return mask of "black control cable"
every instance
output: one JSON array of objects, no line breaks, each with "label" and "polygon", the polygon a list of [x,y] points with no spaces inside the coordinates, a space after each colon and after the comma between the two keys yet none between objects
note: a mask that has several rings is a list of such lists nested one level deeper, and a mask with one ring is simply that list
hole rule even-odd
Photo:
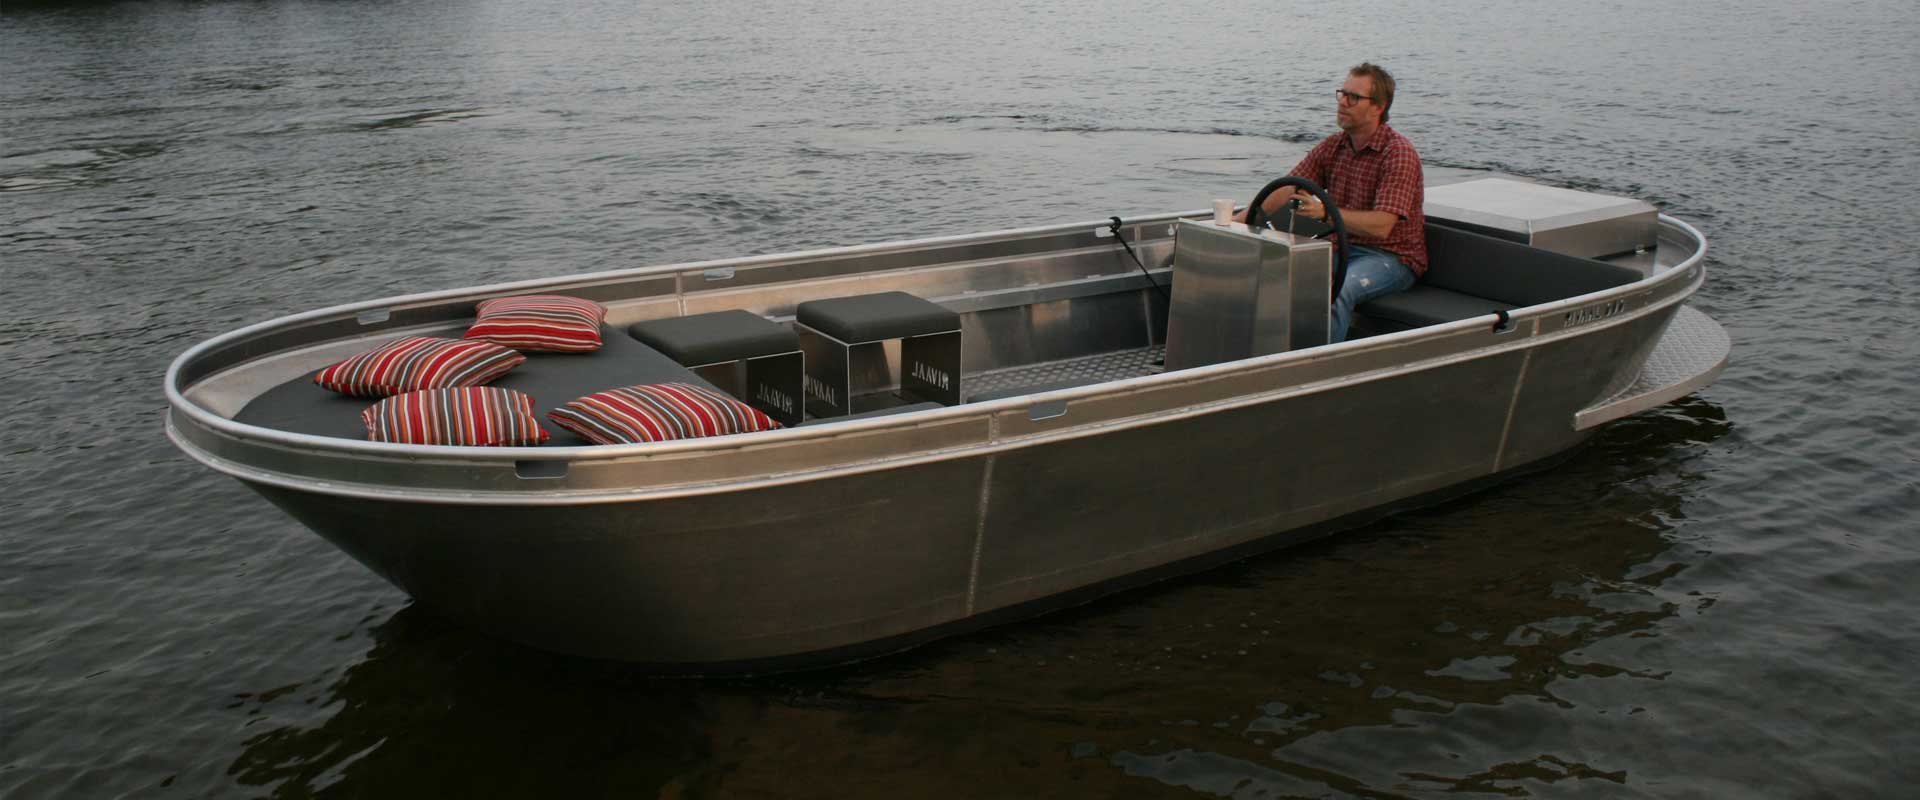
[{"label": "black control cable", "polygon": [[1166,289],[1158,284],[1144,264],[1122,235],[1121,229],[1124,223],[1120,217],[1114,215],[1110,220],[1109,230],[1132,258],[1143,274],[1159,293],[1171,304],[1171,299]]}]

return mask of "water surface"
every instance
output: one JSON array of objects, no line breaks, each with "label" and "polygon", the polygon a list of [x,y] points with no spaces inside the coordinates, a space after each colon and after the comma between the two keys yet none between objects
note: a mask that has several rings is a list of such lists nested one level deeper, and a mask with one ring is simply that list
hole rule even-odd
[{"label": "water surface", "polygon": [[[1898,797],[1911,790],[1920,743],[1920,567],[1916,250],[1904,235],[1920,211],[1920,15],[1910,3],[1424,3],[1266,4],[1218,14],[1145,3],[709,2],[200,2],[6,4],[0,32],[0,384],[10,388],[0,469],[0,796],[15,797],[597,794],[686,797],[1112,796],[1123,797]],[[194,341],[278,315],[386,295],[587,271],[1190,208],[1251,192],[1332,129],[1332,93],[1345,67],[1368,57],[1400,76],[1393,120],[1435,169],[1491,170],[1654,201],[1710,236],[1709,283],[1696,299],[1737,341],[1728,373],[1699,396],[1611,425],[1561,467],[1312,545],[892,657],[817,673],[731,681],[665,681],[503,644],[446,624],[234,482],[182,458],[162,435],[162,370]]]}]

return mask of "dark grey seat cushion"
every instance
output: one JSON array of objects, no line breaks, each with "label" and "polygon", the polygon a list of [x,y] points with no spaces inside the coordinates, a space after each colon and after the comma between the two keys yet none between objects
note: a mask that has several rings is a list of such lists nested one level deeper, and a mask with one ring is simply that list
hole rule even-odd
[{"label": "dark grey seat cushion", "polygon": [[802,422],[799,427],[803,427],[834,423],[852,420],[887,416],[925,410],[944,408],[942,404],[935,402],[922,402],[910,404],[900,405],[847,415],[817,418]]},{"label": "dark grey seat cushion", "polygon": [[627,331],[634,338],[658,350],[684,366],[698,366],[790,352],[799,350],[797,335],[787,326],[743,310],[728,310],[718,312],[640,322],[630,326]]},{"label": "dark grey seat cushion", "polygon": [[[488,385],[522,392],[532,397],[542,426],[552,434],[547,446],[571,446],[591,444],[550,422],[545,413],[576,398],[599,391],[643,383],[682,382],[719,390],[659,351],[603,325],[601,350],[590,354],[533,353],[516,369]],[[325,390],[312,382],[313,372],[273,388],[252,401],[235,416],[236,421],[285,431],[363,440],[367,434],[359,414],[379,399],[352,397]]]},{"label": "dark grey seat cushion", "polygon": [[1541,250],[1505,240],[1430,223],[1425,228],[1429,263],[1427,271],[1411,289],[1370,301],[1356,310],[1379,324],[1377,328],[1387,331],[1438,324],[1567,298],[1631,283],[1643,277],[1637,270],[1595,260]]},{"label": "dark grey seat cushion", "polygon": [[797,307],[798,322],[849,344],[960,330],[959,314],[934,303],[904,292],[885,292],[865,295],[804,302]]},{"label": "dark grey seat cushion", "polygon": [[1421,284],[1407,290],[1375,299],[1361,307],[1361,312],[1381,323],[1378,327],[1386,332],[1439,324],[1515,308],[1512,304]]}]

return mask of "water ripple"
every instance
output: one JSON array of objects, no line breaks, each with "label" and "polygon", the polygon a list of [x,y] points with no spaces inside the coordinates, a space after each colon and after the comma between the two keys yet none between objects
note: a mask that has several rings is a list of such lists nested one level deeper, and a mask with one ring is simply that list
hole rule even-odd
[{"label": "water ripple", "polygon": [[[685,5],[447,3],[6,4],[0,13],[5,148],[0,150],[0,381],[14,390],[0,420],[15,436],[0,448],[0,640],[0,796],[504,794],[731,796],[1498,796],[1715,797],[1894,796],[1919,781],[1920,707],[1909,672],[1920,659],[1920,542],[1909,534],[1920,503],[1913,386],[1920,386],[1920,283],[1898,238],[1920,197],[1910,4],[1873,0],[1807,13],[1794,3],[1579,5],[1545,15],[1381,0],[1254,25],[1096,3]],[[192,341],[313,306],[485,282],[1204,206],[1211,197],[1246,195],[1333,129],[1330,93],[1357,52],[1399,73],[1393,123],[1417,142],[1430,175],[1489,169],[1648,201],[1704,227],[1714,242],[1698,306],[1726,324],[1737,346],[1725,376],[1701,395],[1610,425],[1559,467],[1325,542],[888,658],[804,675],[733,681],[672,682],[502,644],[445,623],[236,483],[188,461],[164,438],[160,373]]]}]

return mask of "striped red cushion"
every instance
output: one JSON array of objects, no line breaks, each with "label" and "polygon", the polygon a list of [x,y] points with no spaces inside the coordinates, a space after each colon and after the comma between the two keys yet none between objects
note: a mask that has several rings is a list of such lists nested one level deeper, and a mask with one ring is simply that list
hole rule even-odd
[{"label": "striped red cushion", "polygon": [[503,375],[525,361],[526,356],[512,350],[487,342],[418,337],[411,337],[392,342],[326,368],[315,375],[314,382],[330,390],[354,396],[381,397],[415,390],[483,385]]},{"label": "striped red cushion", "polygon": [[476,321],[463,336],[467,339],[480,339],[525,352],[595,352],[602,346],[600,326],[607,312],[605,307],[593,301],[558,295],[527,295],[486,300],[479,304]]},{"label": "striped red cushion", "polygon": [[463,387],[423,390],[398,394],[375,403],[361,414],[371,441],[411,444],[469,446],[537,446],[549,439],[549,433],[538,424],[533,399],[524,393],[495,387]]},{"label": "striped red cushion", "polygon": [[659,441],[771,430],[781,426],[765,414],[725,394],[686,383],[643,384],[609,390],[579,398],[547,413],[551,421],[596,444],[616,444]]}]

